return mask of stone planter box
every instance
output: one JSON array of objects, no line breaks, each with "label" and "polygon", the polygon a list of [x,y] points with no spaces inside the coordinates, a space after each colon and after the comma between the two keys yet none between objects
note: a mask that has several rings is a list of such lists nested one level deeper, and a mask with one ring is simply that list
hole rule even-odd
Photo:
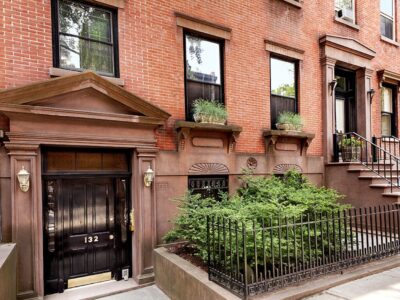
[{"label": "stone planter box", "polygon": [[16,261],[17,257],[16,252],[16,244],[0,244],[0,299],[12,300],[16,299],[17,288],[16,279],[16,267],[17,263]]},{"label": "stone planter box", "polygon": [[170,252],[165,248],[161,247],[154,250],[155,278],[157,286],[168,296],[172,299],[177,300],[200,299],[206,299],[221,300],[225,299],[230,300],[240,300],[240,299],[215,283],[208,280],[208,274],[204,271],[182,258]]}]

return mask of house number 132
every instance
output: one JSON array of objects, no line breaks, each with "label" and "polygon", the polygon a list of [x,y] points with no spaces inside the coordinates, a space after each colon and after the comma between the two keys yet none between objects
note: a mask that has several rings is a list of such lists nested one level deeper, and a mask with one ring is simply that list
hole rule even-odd
[{"label": "house number 132", "polygon": [[98,236],[88,236],[90,237],[85,237],[84,240],[85,244],[86,243],[98,242]]}]

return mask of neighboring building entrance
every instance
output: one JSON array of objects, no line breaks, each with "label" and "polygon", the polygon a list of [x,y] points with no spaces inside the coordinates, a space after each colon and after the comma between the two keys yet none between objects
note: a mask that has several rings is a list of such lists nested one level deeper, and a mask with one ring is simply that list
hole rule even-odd
[{"label": "neighboring building entrance", "polygon": [[336,132],[346,133],[347,132],[357,132],[357,120],[355,80],[355,72],[337,68],[335,70],[335,76],[337,83],[335,91],[335,118]]},{"label": "neighboring building entrance", "polygon": [[128,229],[129,221],[129,191],[130,173],[128,153],[122,151],[74,150],[53,149],[44,151],[43,158],[43,187],[44,247],[45,289],[46,293],[62,292],[64,289],[112,279],[121,279],[123,271],[129,275],[131,271],[131,237]]}]

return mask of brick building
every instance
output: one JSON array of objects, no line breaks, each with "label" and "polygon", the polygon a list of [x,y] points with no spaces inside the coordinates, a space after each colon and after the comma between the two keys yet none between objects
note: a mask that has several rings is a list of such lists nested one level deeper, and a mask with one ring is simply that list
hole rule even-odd
[{"label": "brick building", "polygon": [[[169,221],[176,212],[176,204],[172,199],[185,193],[188,188],[211,194],[220,189],[233,192],[239,183],[237,177],[245,167],[260,175],[279,174],[292,167],[301,171],[317,184],[325,184],[339,189],[356,205],[370,204],[382,191],[374,191],[364,204],[356,198],[365,183],[348,170],[348,165],[334,163],[334,132],[356,132],[368,140],[375,136],[398,136],[398,88],[400,77],[398,31],[398,1],[330,0],[308,1],[298,0],[214,1],[47,0],[33,1],[0,1],[1,20],[0,33],[0,100],[2,144],[0,150],[1,239],[18,243],[18,291],[21,298],[40,296],[80,284],[81,278],[121,278],[126,270],[139,283],[150,281],[153,275],[151,251],[170,227]],[[197,98],[213,99],[224,104],[229,115],[227,125],[200,124],[193,122],[192,103]],[[303,132],[295,133],[275,130],[276,116],[284,109],[300,113],[304,122]],[[17,177],[23,169],[29,172],[29,188],[24,192]],[[143,177],[150,168],[155,172],[155,181],[146,187]],[[392,195],[383,201],[394,201]]]}]

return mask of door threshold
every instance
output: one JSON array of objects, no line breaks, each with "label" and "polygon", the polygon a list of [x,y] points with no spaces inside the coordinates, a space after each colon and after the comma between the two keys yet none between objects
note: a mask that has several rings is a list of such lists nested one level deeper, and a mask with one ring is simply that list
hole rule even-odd
[{"label": "door threshold", "polygon": [[130,278],[128,281],[120,280],[121,281],[112,280],[83,286],[67,289],[62,293],[58,293],[44,296],[44,300],[93,300],[102,297],[104,297],[136,289],[150,285],[154,283],[139,285],[134,279]]}]

